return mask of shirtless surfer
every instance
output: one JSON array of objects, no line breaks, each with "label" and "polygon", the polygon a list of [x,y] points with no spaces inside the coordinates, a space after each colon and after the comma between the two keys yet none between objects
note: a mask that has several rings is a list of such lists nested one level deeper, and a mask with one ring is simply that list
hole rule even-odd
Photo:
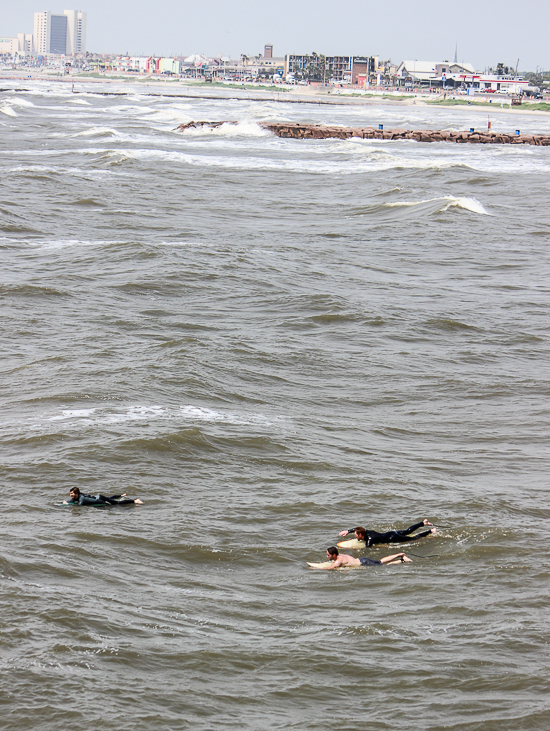
[{"label": "shirtless surfer", "polygon": [[356,540],[365,541],[366,547],[370,547],[377,544],[392,543],[400,543],[418,540],[431,534],[436,535],[437,529],[433,527],[429,530],[413,535],[409,535],[422,526],[433,526],[426,518],[424,520],[409,527],[409,528],[401,530],[393,530],[382,533],[372,530],[367,530],[361,526],[352,529],[340,531],[339,535],[344,536],[354,532]]},{"label": "shirtless surfer", "polygon": [[380,560],[365,558],[367,557],[355,558],[346,554],[340,554],[338,550],[334,545],[327,549],[327,559],[333,563],[329,566],[321,566],[317,567],[327,570],[336,569],[345,566],[365,566],[389,564],[393,564],[407,562],[413,562],[405,553],[399,553],[384,557]]},{"label": "shirtless surfer", "polygon": [[127,505],[134,504],[138,505],[143,504],[143,501],[138,498],[134,499],[121,499],[126,497],[126,493],[109,497],[98,494],[94,496],[82,493],[78,487],[72,487],[70,490],[70,501],[64,501],[64,504],[75,504],[89,506],[116,505]]}]

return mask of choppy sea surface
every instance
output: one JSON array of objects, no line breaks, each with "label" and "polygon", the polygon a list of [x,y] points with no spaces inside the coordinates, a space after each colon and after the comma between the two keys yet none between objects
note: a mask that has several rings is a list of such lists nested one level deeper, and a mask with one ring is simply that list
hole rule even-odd
[{"label": "choppy sea surface", "polygon": [[[142,731],[201,729],[349,731],[364,727],[500,731],[547,729],[550,723],[549,620],[550,175],[550,148],[352,140],[283,140],[260,129],[258,121],[296,121],[412,128],[466,129],[487,126],[487,111],[396,105],[335,106],[161,96],[144,86],[90,85],[3,81],[0,97],[1,490],[0,597],[0,714],[3,730]],[[413,564],[338,571],[311,571],[305,561],[321,561],[340,530],[360,524],[379,530],[404,527],[425,517],[440,526],[439,535],[405,545]],[[62,507],[72,484],[89,493],[126,493],[145,502],[132,509]],[[491,114],[492,129],[550,132],[550,116],[508,115],[496,108]],[[174,127],[190,120],[236,120],[239,125],[178,133]],[[379,558],[400,549],[381,546],[359,554]]]}]

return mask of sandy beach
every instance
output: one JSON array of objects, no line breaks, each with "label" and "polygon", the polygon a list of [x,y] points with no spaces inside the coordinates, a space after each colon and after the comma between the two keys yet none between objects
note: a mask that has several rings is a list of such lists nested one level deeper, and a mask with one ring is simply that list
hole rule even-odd
[{"label": "sandy beach", "polygon": [[[488,100],[477,98],[470,104],[445,104],[442,100],[443,94],[424,93],[406,94],[374,89],[363,91],[331,87],[282,85],[278,88],[248,83],[244,85],[230,84],[212,84],[190,80],[160,78],[151,76],[143,77],[112,75],[95,77],[73,74],[64,76],[53,73],[40,73],[33,69],[31,74],[21,71],[0,70],[0,82],[18,80],[22,82],[47,81],[73,85],[75,93],[92,90],[94,86],[107,84],[119,87],[116,91],[103,93],[125,93],[120,87],[128,84],[144,86],[144,94],[175,96],[180,98],[233,99],[247,101],[267,101],[310,104],[363,106],[383,103],[393,105],[427,107],[437,102],[438,107],[463,109],[467,107],[473,113],[487,115],[493,110],[498,113],[546,116],[549,112],[543,109],[536,109],[523,105],[511,108],[509,98],[504,96]],[[448,98],[453,96],[447,92]]]}]

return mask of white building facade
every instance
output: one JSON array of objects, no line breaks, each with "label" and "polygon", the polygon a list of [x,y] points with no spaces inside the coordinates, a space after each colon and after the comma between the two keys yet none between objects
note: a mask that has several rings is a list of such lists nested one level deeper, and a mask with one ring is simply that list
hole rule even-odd
[{"label": "white building facade", "polygon": [[67,36],[68,48],[67,53],[74,55],[81,54],[85,54],[86,50],[86,25],[87,13],[79,10],[65,10],[64,14],[67,18]]},{"label": "white building facade", "polygon": [[13,55],[18,52],[18,39],[11,37],[0,37],[0,55]]},{"label": "white building facade", "polygon": [[30,56],[33,52],[33,36],[30,34],[19,33],[17,37],[4,38],[0,37],[0,55],[9,55]]},{"label": "white building facade", "polygon": [[32,34],[18,33],[18,53],[24,56],[28,56],[32,55],[34,49],[33,38]]}]

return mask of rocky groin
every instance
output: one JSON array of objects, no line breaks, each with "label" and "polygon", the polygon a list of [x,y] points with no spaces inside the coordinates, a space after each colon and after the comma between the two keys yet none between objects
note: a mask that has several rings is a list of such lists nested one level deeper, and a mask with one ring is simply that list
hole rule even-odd
[{"label": "rocky groin", "polygon": [[[280,137],[298,139],[347,139],[351,138],[393,140],[413,140],[419,142],[443,142],[466,143],[495,144],[522,144],[550,146],[550,135],[540,134],[515,134],[490,131],[462,131],[390,129],[376,129],[372,127],[345,127],[316,124],[294,123],[287,122],[283,123],[260,123],[259,126]],[[187,129],[204,127],[217,128],[224,124],[238,124],[234,121],[198,121],[180,125],[176,129],[183,132]]]}]

